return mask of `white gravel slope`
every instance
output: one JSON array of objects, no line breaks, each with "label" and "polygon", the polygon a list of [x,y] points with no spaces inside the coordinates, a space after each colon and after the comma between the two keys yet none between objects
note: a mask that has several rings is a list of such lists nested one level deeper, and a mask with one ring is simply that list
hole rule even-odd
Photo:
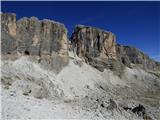
[{"label": "white gravel slope", "polygon": [[[126,119],[140,119],[139,117],[130,112],[123,111],[118,107],[112,110],[106,110],[99,105],[100,104],[96,105],[96,109],[92,107],[95,106],[94,102],[99,96],[104,97],[104,90],[107,97],[103,99],[108,100],[115,96],[112,93],[112,89],[119,87],[131,87],[130,82],[135,83],[139,81],[135,81],[131,80],[134,74],[138,74],[137,70],[132,70],[126,67],[126,73],[128,73],[125,78],[126,80],[121,79],[113,74],[110,70],[105,70],[104,72],[100,72],[80,60],[81,59],[75,58],[70,60],[69,65],[64,68],[58,75],[51,71],[45,70],[36,63],[30,61],[28,57],[24,56],[19,59],[15,61],[2,61],[2,119],[12,119],[10,118],[18,119],[113,119],[117,120]],[[138,75],[138,78],[144,74],[144,78],[146,73],[141,72],[141,75]],[[143,83],[141,80],[138,84],[144,87]],[[155,76],[148,76],[152,78]],[[106,92],[108,89],[110,92]]]}]

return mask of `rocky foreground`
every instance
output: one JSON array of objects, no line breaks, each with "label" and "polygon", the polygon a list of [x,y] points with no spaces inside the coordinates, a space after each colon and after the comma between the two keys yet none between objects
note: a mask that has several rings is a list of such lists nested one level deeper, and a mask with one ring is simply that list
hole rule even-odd
[{"label": "rocky foreground", "polygon": [[153,60],[148,56],[136,48],[133,47],[120,45],[116,43],[116,36],[111,32],[88,26],[79,25],[75,26],[74,32],[70,38],[67,37],[67,30],[63,24],[50,20],[39,20],[35,17],[27,18],[22,18],[17,21],[16,19],[16,15],[11,13],[3,13],[1,16],[1,48],[2,56],[1,67],[2,75],[1,80],[2,92],[2,118],[5,119],[82,119],[113,119],[118,120],[131,119],[160,120],[160,63]]}]

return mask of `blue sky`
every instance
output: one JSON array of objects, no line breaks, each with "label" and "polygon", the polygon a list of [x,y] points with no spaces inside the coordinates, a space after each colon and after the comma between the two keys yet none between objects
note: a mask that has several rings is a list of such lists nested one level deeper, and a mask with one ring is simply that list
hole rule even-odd
[{"label": "blue sky", "polygon": [[115,1],[110,2],[106,1],[107,2],[95,2],[97,1],[91,2],[56,2],[52,1],[44,2],[35,2],[31,1],[25,2],[20,2],[16,1],[16,2],[1,2],[2,8],[2,12],[13,12],[17,14],[17,19],[25,16],[26,17],[37,16],[40,20],[45,18],[55,20],[64,23],[68,30],[70,36],[76,24],[82,24],[96,27],[111,31],[116,34],[117,38],[117,43],[125,45],[130,45],[138,48],[148,55],[156,60],[160,61],[160,2],[136,2],[138,1],[132,2],[113,2]]}]

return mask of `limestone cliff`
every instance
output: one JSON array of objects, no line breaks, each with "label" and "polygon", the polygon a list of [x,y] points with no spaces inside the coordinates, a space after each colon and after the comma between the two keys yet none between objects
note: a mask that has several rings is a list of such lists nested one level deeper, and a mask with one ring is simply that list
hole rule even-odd
[{"label": "limestone cliff", "polygon": [[[118,62],[117,64],[116,46],[116,37],[113,33],[97,28],[89,26],[80,25],[76,25],[73,33],[71,39],[72,48],[75,54],[86,61],[89,64],[101,71],[104,71],[105,68],[108,68],[113,70],[117,73],[121,67],[121,66]],[[118,64],[118,68],[117,66]]]},{"label": "limestone cliff", "polygon": [[2,44],[2,59],[10,58],[15,59],[23,55],[28,55],[33,57],[46,68],[53,69],[59,71],[66,65],[67,65],[69,60],[68,51],[71,50],[79,57],[89,64],[101,71],[102,71],[106,68],[108,68],[115,72],[116,74],[120,75],[123,70],[124,66],[131,67],[140,67],[146,70],[152,71],[153,70],[160,70],[160,63],[156,62],[143,53],[137,49],[129,46],[124,46],[116,44],[116,37],[113,33],[97,28],[89,26],[79,25],[75,26],[73,33],[69,41],[67,37],[67,30],[63,24],[55,21],[45,19],[43,20],[39,20],[35,17],[28,18],[24,17],[16,21],[16,15],[12,13],[1,13],[1,24],[2,28],[1,32]]},{"label": "limestone cliff", "polygon": [[73,33],[71,37],[72,48],[73,50],[77,55],[78,56],[82,58],[91,65],[101,71],[102,71],[106,68],[108,68],[114,71],[115,71],[116,74],[120,75],[123,70],[124,66],[131,67],[140,67],[143,69],[151,71],[158,70],[160,70],[160,63],[156,62],[150,58],[148,58],[150,57],[139,50],[133,47],[129,46],[125,46],[117,44],[116,43],[116,38],[114,34],[110,32],[89,26],[77,25],[75,28]]},{"label": "limestone cliff", "polygon": [[9,13],[11,14],[1,14],[1,44],[2,42],[1,50],[2,54],[10,54],[10,53],[15,51],[17,48],[16,39],[15,41],[16,31],[16,16],[17,15],[13,14]]},{"label": "limestone cliff", "polygon": [[77,25],[75,28],[74,33],[72,35],[71,39],[73,46],[73,47],[75,51],[79,57],[90,57],[97,58],[95,57],[104,58],[112,58],[116,59],[116,53],[115,44],[116,38],[114,34],[113,33],[89,26]]},{"label": "limestone cliff", "polygon": [[10,55],[14,54],[14,56],[19,55],[26,55],[37,56],[39,57],[39,61],[43,63],[43,64],[47,62],[51,65],[47,66],[49,67],[58,69],[62,67],[63,65],[68,63],[68,47],[67,30],[63,24],[54,21],[48,20],[41,20],[43,21],[37,20],[39,19],[35,17],[27,18],[26,17],[19,19],[21,20],[16,21],[16,15],[14,14],[7,14],[3,13],[2,15],[1,13],[2,23],[1,21],[2,27],[2,51],[3,55]]}]

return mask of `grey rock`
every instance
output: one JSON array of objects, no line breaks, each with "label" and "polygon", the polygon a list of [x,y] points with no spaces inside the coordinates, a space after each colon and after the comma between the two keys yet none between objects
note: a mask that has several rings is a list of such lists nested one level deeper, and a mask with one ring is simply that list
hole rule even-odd
[{"label": "grey rock", "polygon": [[47,65],[47,66],[51,66],[50,68],[54,69],[59,71],[62,67],[68,64],[68,45],[67,30],[63,24],[51,20],[47,20],[47,19],[41,21],[36,18],[37,17],[25,18],[27,17],[22,18],[17,21],[16,20],[16,16],[15,14],[7,13],[3,13],[1,14],[2,18],[2,52],[4,57],[6,53],[7,54],[11,54],[12,57],[14,53],[17,53],[18,55],[22,55],[39,56],[40,58],[39,62],[42,62],[44,65],[44,61]]},{"label": "grey rock", "polygon": [[84,59],[85,59],[86,62],[96,68],[100,71],[102,72],[107,68],[112,70],[115,71],[116,74],[118,75],[122,74],[119,72],[123,71],[122,66],[123,64],[117,60],[116,47],[116,36],[112,33],[107,31],[92,27],[88,26],[78,25],[76,26],[71,38],[72,50],[80,57]]},{"label": "grey rock", "polygon": [[2,47],[1,51],[2,49],[2,54],[11,54],[13,51],[14,53],[17,47],[16,41],[14,37],[16,34],[16,15],[12,13],[7,13],[9,14],[1,14],[1,46],[2,44],[1,48]]},{"label": "grey rock", "polygon": [[116,75],[121,76],[123,72],[125,66],[132,68],[133,67],[139,67],[146,70],[151,71],[153,71],[160,70],[160,63],[155,61],[145,54],[139,50],[133,47],[129,46],[125,46],[117,44],[116,44],[115,40],[116,38],[114,34],[110,32],[93,27],[81,25],[77,25],[75,28],[73,33],[71,37],[71,44],[72,46],[70,47],[78,56],[82,58],[89,64],[96,68],[100,71],[103,72],[105,68],[108,68],[112,70]]},{"label": "grey rock", "polygon": [[115,42],[115,38],[116,38],[114,34],[110,32],[105,31],[100,29],[88,26],[78,25],[77,25],[72,35],[71,40],[73,47],[74,52],[76,52],[79,57],[87,57],[85,58],[91,57],[95,58],[99,57],[104,58],[116,58]]},{"label": "grey rock", "polygon": [[10,54],[16,51],[17,45],[16,44],[16,40],[10,35],[4,31],[2,29],[1,34],[1,45],[2,45],[1,49],[1,53],[4,54]]},{"label": "grey rock", "polygon": [[80,25],[75,26],[74,32],[71,37],[71,43],[67,37],[67,30],[63,24],[50,20],[46,19],[42,20],[38,20],[38,18],[34,17],[28,18],[24,17],[16,21],[16,15],[12,13],[1,13],[2,35],[2,58],[7,55],[14,56],[28,55],[33,57],[34,56],[39,56],[38,62],[42,63],[45,68],[49,68],[58,71],[68,64],[69,60],[68,51],[73,51],[78,56],[83,59],[89,64],[96,68],[100,71],[104,71],[105,68],[110,69],[120,77],[123,72],[123,68],[126,66],[132,68],[133,66],[140,67],[146,70],[153,71],[160,70],[160,63],[153,60],[147,55],[135,48],[130,46],[124,46],[117,44],[116,46],[116,37],[113,33],[97,28],[88,26]]},{"label": "grey rock", "polygon": [[118,60],[125,65],[129,67],[130,67],[134,66],[132,65],[140,67],[143,69],[151,71],[160,70],[160,63],[155,61],[152,59],[147,55],[142,52],[136,48],[129,46],[125,46],[117,44],[116,47],[116,51]]}]

